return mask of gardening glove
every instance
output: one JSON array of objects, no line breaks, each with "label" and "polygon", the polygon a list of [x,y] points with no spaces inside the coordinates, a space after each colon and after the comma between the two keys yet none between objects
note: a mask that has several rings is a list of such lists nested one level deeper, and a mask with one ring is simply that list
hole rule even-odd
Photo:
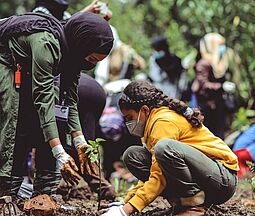
[{"label": "gardening glove", "polygon": [[80,135],[73,138],[74,145],[77,151],[79,160],[80,162],[80,169],[82,174],[84,174],[84,166],[86,167],[87,171],[91,176],[94,172],[94,174],[98,175],[97,166],[97,164],[91,162],[89,158],[87,157],[89,156],[86,152],[87,148],[91,147],[86,141],[84,136],[82,135]]},{"label": "gardening glove", "polygon": [[117,202],[113,202],[106,204],[101,204],[101,208],[99,209],[106,209],[102,211],[104,211],[104,212],[108,211],[108,209],[114,206],[123,206],[125,203],[122,201],[115,201]]},{"label": "gardening glove", "polygon": [[123,205],[119,205],[121,206],[113,206],[108,209],[107,212],[106,212],[103,214],[101,215],[104,216],[127,216],[127,215],[123,209]]},{"label": "gardening glove", "polygon": [[69,155],[66,153],[62,145],[60,144],[59,144],[52,148],[52,151],[54,157],[55,157],[57,161],[57,165],[61,172],[63,178],[67,184],[70,183],[71,185],[78,184],[80,178],[77,172],[78,172],[78,168],[75,163],[74,159]]}]

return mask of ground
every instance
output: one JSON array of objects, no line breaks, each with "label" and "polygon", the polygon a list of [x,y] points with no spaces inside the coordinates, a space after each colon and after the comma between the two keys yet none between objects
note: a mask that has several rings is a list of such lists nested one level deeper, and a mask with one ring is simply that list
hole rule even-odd
[{"label": "ground", "polygon": [[[97,195],[90,192],[90,191],[86,185],[87,184],[81,183],[78,190],[74,188],[67,190],[62,191],[63,196],[64,200],[58,198],[58,204],[60,205],[60,209],[56,212],[55,216],[69,216],[73,215],[78,216],[78,215],[87,216],[97,216],[97,207],[98,209]],[[255,198],[251,187],[250,178],[246,178],[239,181],[236,193],[227,203],[218,206],[214,206],[207,210],[206,215],[219,216],[223,215],[230,216],[238,216],[242,215],[247,216],[255,216]],[[154,202],[144,209],[141,214],[134,214],[134,216],[140,215],[141,216],[170,216],[171,214],[169,208],[170,206],[167,201],[162,198],[157,198]],[[102,205],[106,204],[103,201]],[[24,215],[23,213],[19,215]]]},{"label": "ground", "polygon": [[[208,209],[206,215],[221,216],[219,215],[234,216],[240,215],[251,216],[255,216],[255,197],[253,197],[252,189],[250,182],[250,177],[239,181],[237,190],[233,198],[226,203],[222,205],[212,207],[212,208]],[[68,197],[79,197],[75,199],[72,198],[63,205],[57,214],[57,215],[62,216],[72,215],[76,215],[97,216],[97,209],[98,203],[96,200],[97,198],[95,194],[85,197],[82,193],[75,190],[71,191]],[[161,198],[157,198],[151,205],[144,209],[143,213],[139,214],[142,216],[170,216],[169,208],[170,206],[167,201]],[[83,186],[83,191],[87,192],[88,188]]]}]

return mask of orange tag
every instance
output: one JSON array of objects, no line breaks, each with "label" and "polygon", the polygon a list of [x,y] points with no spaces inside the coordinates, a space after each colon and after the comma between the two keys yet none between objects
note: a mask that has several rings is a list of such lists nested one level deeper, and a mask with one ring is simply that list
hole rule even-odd
[{"label": "orange tag", "polygon": [[15,72],[15,86],[16,88],[20,88],[21,82],[21,68],[19,64],[17,64],[17,70]]}]

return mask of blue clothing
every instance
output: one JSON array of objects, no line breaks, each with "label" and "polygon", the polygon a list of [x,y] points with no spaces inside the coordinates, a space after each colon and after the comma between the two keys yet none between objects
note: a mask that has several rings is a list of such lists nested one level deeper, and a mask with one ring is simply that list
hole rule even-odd
[{"label": "blue clothing", "polygon": [[253,124],[238,137],[234,144],[233,151],[235,151],[241,149],[247,149],[252,157],[253,161],[255,161],[255,124]]}]

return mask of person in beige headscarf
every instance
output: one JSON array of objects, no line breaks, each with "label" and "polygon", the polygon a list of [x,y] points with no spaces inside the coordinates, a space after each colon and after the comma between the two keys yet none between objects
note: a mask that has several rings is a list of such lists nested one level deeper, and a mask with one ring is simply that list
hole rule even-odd
[{"label": "person in beige headscarf", "polygon": [[131,79],[134,74],[134,70],[144,70],[146,66],[145,60],[137,53],[135,49],[121,41],[119,37],[118,33],[115,27],[111,26],[112,32],[113,32],[114,42],[112,50],[109,56],[102,61],[103,62],[98,63],[95,72],[95,79],[102,85],[103,85],[109,82],[118,80],[123,79]]},{"label": "person in beige headscarf", "polygon": [[[241,62],[240,58],[234,51],[234,50],[226,46],[226,39],[218,33],[214,32],[206,34],[199,42],[199,45],[197,62],[201,59],[206,60],[210,65],[212,69],[211,75],[215,81],[214,82],[221,84],[221,92],[223,100],[221,105],[224,112],[224,116],[225,120],[222,119],[222,122],[225,121],[224,131],[227,132],[229,129],[233,118],[233,114],[237,109],[237,98],[241,96],[239,94],[238,85],[241,81],[240,62]],[[220,132],[222,138],[224,138],[223,134]],[[194,83],[193,86],[194,89]]]},{"label": "person in beige headscarf", "polygon": [[[240,73],[239,65],[241,61],[239,56],[230,48],[226,46],[226,41],[224,37],[218,33],[213,32],[215,33],[209,33],[204,36],[200,41],[199,45],[199,49],[201,56],[201,58],[206,60],[209,62],[213,69],[213,73],[215,78],[217,79],[224,78],[235,83],[239,83],[241,78]],[[227,75],[227,72],[231,72],[231,74]]]}]

